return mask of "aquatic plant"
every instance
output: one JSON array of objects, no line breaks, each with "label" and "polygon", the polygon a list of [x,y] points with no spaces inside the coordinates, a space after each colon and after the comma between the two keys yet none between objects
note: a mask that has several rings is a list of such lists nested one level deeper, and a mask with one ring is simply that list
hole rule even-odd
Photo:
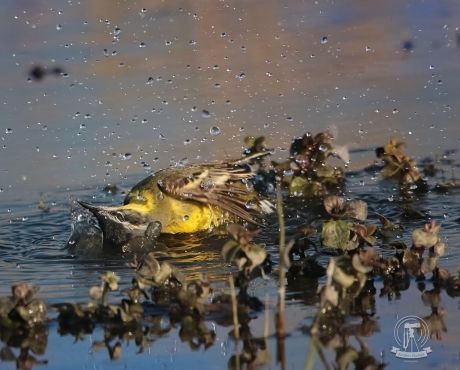
[{"label": "aquatic plant", "polygon": [[343,162],[347,164],[349,160],[348,150],[344,147],[339,147],[335,145],[332,133],[327,131],[313,136],[308,132],[301,138],[295,139],[292,144],[290,150],[290,158],[283,162],[279,163],[271,161],[277,176],[281,177],[283,184],[287,185],[291,195],[304,197],[323,196],[329,194],[341,189],[345,182],[345,174],[342,168],[330,165],[327,162],[328,157],[333,156],[340,158]]},{"label": "aquatic plant", "polygon": [[401,192],[406,195],[410,195],[414,192],[421,193],[428,191],[428,187],[426,181],[421,176],[420,171],[414,159],[406,155],[404,151],[406,144],[393,138],[383,147],[376,148],[376,156],[386,164],[381,171],[383,177],[386,178],[395,179],[399,184]]}]

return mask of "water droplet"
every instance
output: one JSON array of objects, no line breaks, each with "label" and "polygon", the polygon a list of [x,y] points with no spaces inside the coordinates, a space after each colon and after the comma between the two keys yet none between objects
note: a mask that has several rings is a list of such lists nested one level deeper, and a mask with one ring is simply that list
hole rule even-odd
[{"label": "water droplet", "polygon": [[245,205],[247,209],[255,209],[256,205],[256,202],[253,200],[251,199],[246,201]]},{"label": "water droplet", "polygon": [[328,38],[327,37],[323,37],[321,41],[322,44],[326,44],[328,42]]},{"label": "water droplet", "polygon": [[169,46],[173,43],[170,41],[165,41],[165,45],[168,46]]},{"label": "water droplet", "polygon": [[362,180],[360,180],[359,184],[360,186],[364,186],[365,184],[366,183]]},{"label": "water droplet", "polygon": [[434,66],[431,65],[429,68],[430,70],[434,70]]},{"label": "water droplet", "polygon": [[209,119],[211,116],[210,112],[207,110],[203,110],[202,113],[202,117],[206,119]]},{"label": "water droplet", "polygon": [[116,27],[113,34],[115,38],[119,38],[118,37],[121,33],[121,29],[117,27],[117,29]]},{"label": "water droplet", "polygon": [[85,129],[86,127],[87,126],[83,123],[81,124],[80,125],[80,129]]},{"label": "water droplet", "polygon": [[132,154],[131,153],[127,153],[123,155],[122,158],[124,160],[130,160],[132,158]]},{"label": "water droplet", "polygon": [[164,199],[164,196],[162,192],[160,191],[159,190],[156,194],[156,199],[160,201]]},{"label": "water droplet", "polygon": [[293,118],[289,116],[288,118],[287,116],[287,121],[292,122],[293,120]]},{"label": "water droplet", "polygon": [[218,127],[212,127],[210,130],[210,134],[213,136],[218,136],[220,133],[220,128]]},{"label": "water droplet", "polygon": [[290,177],[294,175],[294,171],[291,169],[286,169],[288,170],[284,170],[283,173],[285,176]]},{"label": "water droplet", "polygon": [[141,12],[144,13],[148,12],[147,11],[147,9],[146,8],[142,8]]},{"label": "water droplet", "polygon": [[183,217],[183,221],[187,221],[191,218],[187,215],[184,215]]},{"label": "water droplet", "polygon": [[57,25],[56,28],[56,30],[61,30],[62,29],[62,25]]},{"label": "water droplet", "polygon": [[91,114],[86,114],[85,117],[85,119],[91,119]]},{"label": "water droplet", "polygon": [[117,51],[113,51],[112,54],[112,56],[116,56],[117,55]]},{"label": "water droplet", "polygon": [[267,123],[265,123],[263,127],[265,128],[263,129],[265,129],[269,128],[269,124]]},{"label": "water droplet", "polygon": [[192,140],[187,139],[185,140],[184,141],[184,145],[186,146],[190,145],[191,141]]},{"label": "water droplet", "polygon": [[166,137],[164,135],[160,134],[159,135],[159,139],[162,140],[166,140]]},{"label": "water droplet", "polygon": [[323,145],[320,145],[318,149],[322,152],[324,153],[328,151],[328,150],[327,146]]},{"label": "water droplet", "polygon": [[370,47],[366,47],[365,49],[367,53],[368,52],[372,50],[371,49]]},{"label": "water droplet", "polygon": [[399,113],[398,112],[398,110],[397,109],[393,109],[392,113],[395,114]]},{"label": "water droplet", "polygon": [[388,197],[388,201],[393,202],[394,199],[393,195],[391,195]]},{"label": "water droplet", "polygon": [[109,50],[105,49],[103,51],[104,56],[108,57],[109,55],[108,51]]},{"label": "water droplet", "polygon": [[196,41],[192,40],[190,40],[189,43],[190,46],[195,46],[196,45]]},{"label": "water droplet", "polygon": [[186,157],[184,158],[183,158],[177,163],[179,167],[184,167],[187,163],[188,165],[188,158]]},{"label": "water droplet", "polygon": [[145,46],[145,43],[140,43],[139,47],[141,48],[145,48],[146,44]]},{"label": "water droplet", "polygon": [[6,134],[10,134],[14,131],[10,128],[8,128],[5,130]]},{"label": "water droplet", "polygon": [[217,89],[221,87],[222,86],[218,83],[217,82],[214,86],[216,87],[214,88],[218,88]]},{"label": "water droplet", "polygon": [[40,148],[39,150],[39,147],[36,147],[36,151],[39,152]]}]

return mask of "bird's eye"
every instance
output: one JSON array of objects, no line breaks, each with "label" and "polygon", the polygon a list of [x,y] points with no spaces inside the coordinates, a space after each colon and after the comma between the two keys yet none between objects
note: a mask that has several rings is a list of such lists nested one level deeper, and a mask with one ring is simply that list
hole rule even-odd
[{"label": "bird's eye", "polygon": [[122,222],[125,220],[124,215],[123,213],[118,211],[117,213],[116,211],[116,216],[119,221]]}]

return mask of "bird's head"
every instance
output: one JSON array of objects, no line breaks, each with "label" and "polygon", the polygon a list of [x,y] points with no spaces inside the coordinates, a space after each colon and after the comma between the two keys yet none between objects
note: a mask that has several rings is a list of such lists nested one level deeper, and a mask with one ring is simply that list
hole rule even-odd
[{"label": "bird's head", "polygon": [[161,233],[161,221],[152,221],[150,217],[149,210],[147,206],[141,204],[131,203],[120,206],[96,206],[83,202],[77,202],[86,209],[93,213],[96,218],[103,233],[104,245],[111,245],[116,247],[120,247],[133,238],[138,237],[156,238]]}]

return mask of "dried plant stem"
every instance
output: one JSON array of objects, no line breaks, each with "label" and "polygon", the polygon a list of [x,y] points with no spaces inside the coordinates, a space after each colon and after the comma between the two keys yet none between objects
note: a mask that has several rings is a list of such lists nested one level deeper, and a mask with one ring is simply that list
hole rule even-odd
[{"label": "dried plant stem", "polygon": [[103,285],[102,298],[102,302],[103,306],[107,306],[108,304],[108,300],[107,293],[109,289],[108,284],[104,282]]},{"label": "dried plant stem", "polygon": [[316,359],[317,354],[318,355],[322,363],[325,370],[331,370],[331,369],[322,350],[321,342],[319,340],[317,335],[312,335],[309,346],[306,364],[305,366],[305,370],[312,370]]},{"label": "dried plant stem", "polygon": [[239,326],[238,319],[237,304],[237,300],[235,291],[234,280],[233,276],[229,276],[229,281],[231,290],[232,306],[233,316],[234,330],[235,346],[236,368],[236,370],[240,370],[240,366],[239,345]]},{"label": "dried plant stem", "polygon": [[278,292],[279,296],[278,305],[278,310],[276,324],[276,329],[278,337],[285,337],[284,320],[285,291],[285,272],[284,265],[285,267],[284,258],[285,236],[284,216],[283,213],[282,201],[281,186],[279,182],[277,184],[277,208],[279,224],[280,235],[279,246],[279,256],[280,260],[279,269],[279,287]]},{"label": "dried plant stem", "polygon": [[264,338],[267,338],[269,334],[269,293],[266,293],[265,302],[265,313],[264,332]]},{"label": "dried plant stem", "polygon": [[235,340],[239,340],[239,327],[238,318],[237,305],[237,301],[235,291],[234,280],[233,276],[229,276],[229,281],[231,290],[232,306],[233,316],[234,330]]}]

